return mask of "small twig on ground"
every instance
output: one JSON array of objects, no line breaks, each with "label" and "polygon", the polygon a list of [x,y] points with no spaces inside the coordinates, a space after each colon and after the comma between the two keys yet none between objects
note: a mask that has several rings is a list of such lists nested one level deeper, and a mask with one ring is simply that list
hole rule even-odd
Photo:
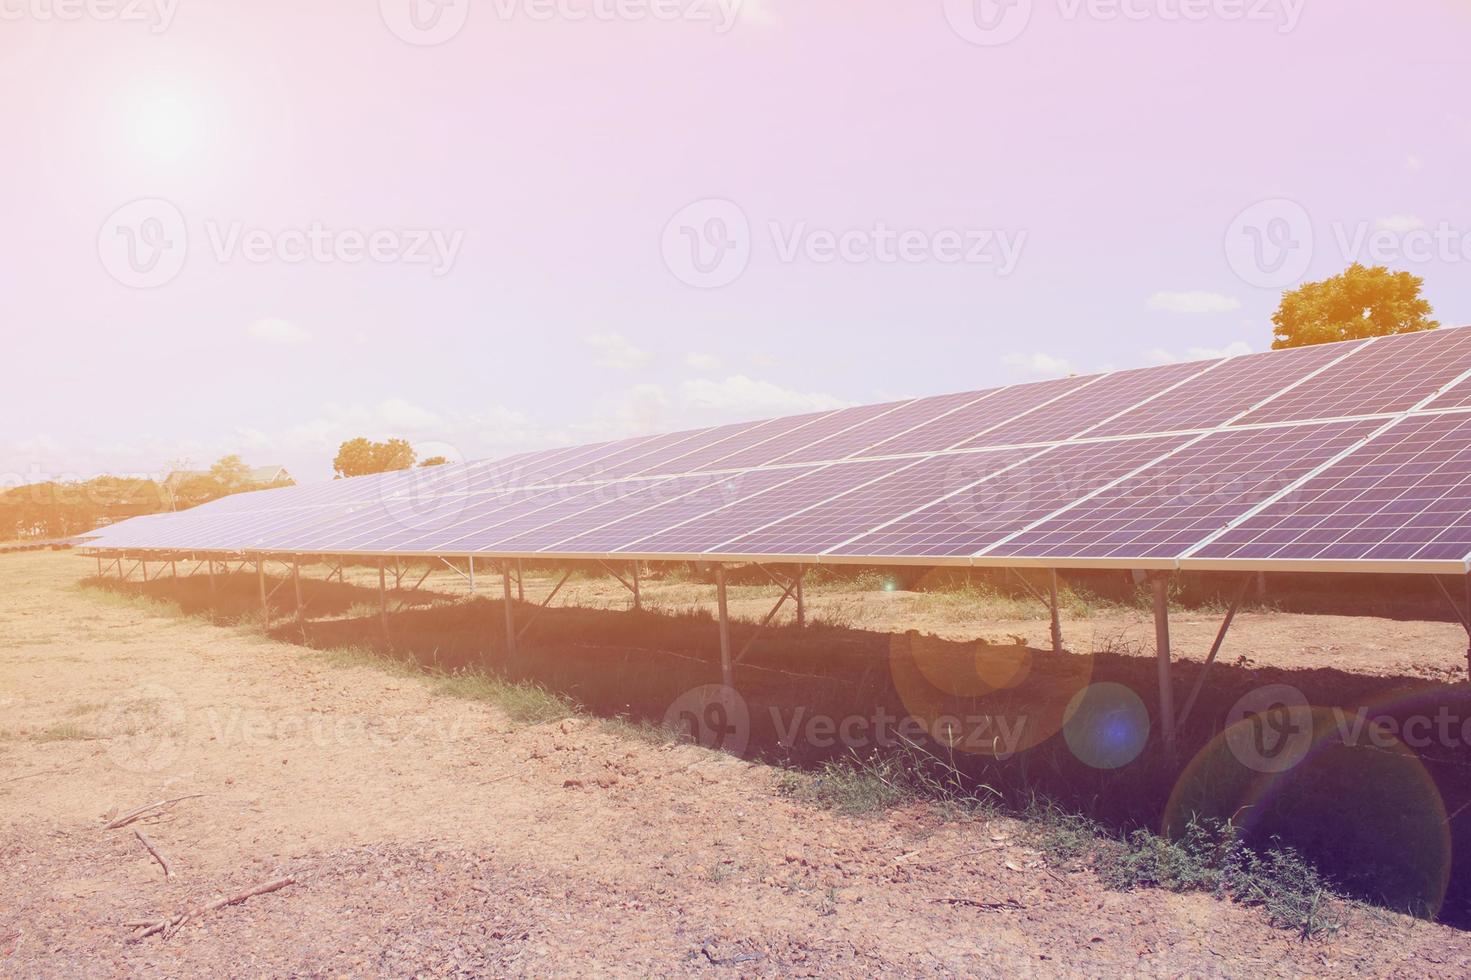
[{"label": "small twig on ground", "polygon": [[8,783],[50,774],[59,774],[65,771],[60,769],[48,769],[0,780],[0,784]]},{"label": "small twig on ground", "polygon": [[125,922],[124,927],[145,930],[133,937],[131,941],[137,941],[162,932],[165,938],[172,936],[190,920],[232,905],[240,904],[253,897],[276,891],[296,883],[295,876],[289,876],[256,886],[238,894],[159,920],[141,920]]},{"label": "small twig on ground", "polygon": [[702,946],[701,951],[710,964],[718,966],[736,965],[749,962],[755,962],[764,958],[764,954],[756,953],[744,953],[729,957],[719,958],[711,949],[708,943]]},{"label": "small twig on ground", "polygon": [[173,872],[169,862],[148,836],[139,829],[134,827],[134,833],[137,838],[145,847],[163,869],[166,878],[173,878]]},{"label": "small twig on ground", "polygon": [[205,794],[193,794],[167,800],[163,800],[143,806],[118,817],[103,826],[104,830],[118,829],[127,825],[155,810],[165,807],[170,807],[185,800],[201,797]]},{"label": "small twig on ground", "polygon": [[969,907],[990,911],[1011,910],[1019,910],[1024,907],[1015,899],[1011,898],[998,902],[985,902],[959,897],[947,897],[931,900],[935,903]]}]

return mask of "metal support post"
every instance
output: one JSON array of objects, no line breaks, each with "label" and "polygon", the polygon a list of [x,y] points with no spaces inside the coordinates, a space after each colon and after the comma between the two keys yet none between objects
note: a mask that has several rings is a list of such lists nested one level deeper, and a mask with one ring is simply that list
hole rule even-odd
[{"label": "metal support post", "polygon": [[269,628],[270,624],[269,602],[266,588],[265,563],[263,557],[256,560],[259,595],[265,628]]},{"label": "metal support post", "polygon": [[295,616],[297,624],[300,625],[303,619],[304,605],[300,574],[300,568],[299,559],[293,558],[292,572],[295,600]]},{"label": "metal support post", "polygon": [[384,560],[380,558],[378,562],[379,593],[380,605],[380,627],[383,638],[388,639],[388,607],[387,602],[386,569]]},{"label": "metal support post", "polygon": [[796,611],[796,624],[798,628],[805,628],[806,620],[804,590],[805,567],[798,564],[796,574],[796,587],[795,591]]},{"label": "metal support post", "polygon": [[515,623],[515,611],[512,598],[510,563],[502,561],[503,597],[505,609],[507,648],[507,657],[515,657],[517,650],[517,633]]},{"label": "metal support post", "polygon": [[1061,654],[1063,650],[1063,642],[1060,621],[1057,572],[1054,568],[1050,572],[1050,627],[1053,654]]},{"label": "metal support post", "polygon": [[1169,622],[1169,577],[1166,573],[1153,576],[1154,606],[1159,694],[1159,717],[1162,739],[1167,755],[1171,758],[1175,757],[1176,747],[1175,716],[1173,698]]},{"label": "metal support post", "polygon": [[725,687],[733,689],[733,671],[727,597],[726,571],[724,564],[716,564],[716,575],[717,597],[722,677],[722,682]]},{"label": "metal support post", "polygon": [[641,594],[640,571],[640,564],[637,560],[632,563],[632,580],[633,602],[635,611],[641,610]]}]

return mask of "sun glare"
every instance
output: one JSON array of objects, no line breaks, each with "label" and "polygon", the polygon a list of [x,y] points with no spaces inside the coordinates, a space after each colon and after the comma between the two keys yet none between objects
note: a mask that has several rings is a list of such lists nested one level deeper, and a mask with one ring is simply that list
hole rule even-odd
[{"label": "sun glare", "polygon": [[172,92],[151,92],[141,95],[134,104],[132,115],[133,148],[140,154],[156,162],[173,163],[185,160],[197,151],[200,141],[201,122],[197,106],[192,99]]}]

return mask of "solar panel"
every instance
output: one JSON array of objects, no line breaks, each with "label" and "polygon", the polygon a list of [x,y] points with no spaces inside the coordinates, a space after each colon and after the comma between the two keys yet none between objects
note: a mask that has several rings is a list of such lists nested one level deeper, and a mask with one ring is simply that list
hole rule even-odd
[{"label": "solar panel", "polygon": [[772,420],[746,429],[726,439],[695,449],[673,458],[665,460],[654,466],[645,466],[635,472],[640,475],[668,474],[697,471],[708,468],[716,468],[716,464],[734,454],[742,453],[754,447],[767,444],[772,440],[800,433],[831,414],[824,412]]},{"label": "solar panel", "polygon": [[806,508],[715,545],[715,551],[734,554],[773,554],[797,556],[816,556],[881,524],[980,478],[986,473],[1027,456],[1027,450],[1006,449],[989,452],[933,456],[911,461],[879,478],[850,486],[826,500],[814,501]]},{"label": "solar panel", "polygon": [[1046,516],[1182,445],[1185,437],[1174,436],[1115,441],[1066,444],[1034,452],[1011,463],[1008,467],[981,471],[976,480],[956,487],[951,495],[897,517],[867,533],[830,550],[827,554],[854,556],[865,555],[903,557],[973,555],[1033,521]]},{"label": "solar panel", "polygon": [[706,478],[706,483],[689,493],[673,497],[666,495],[634,510],[620,507],[618,513],[602,515],[607,518],[597,525],[570,537],[551,536],[538,550],[604,553],[616,551],[619,547],[654,533],[793,482],[813,471],[810,467],[758,469]]},{"label": "solar panel", "polygon": [[1272,396],[1307,379],[1312,373],[1349,354],[1364,341],[1322,345],[1255,354],[1233,358],[1090,430],[1089,436],[1114,436],[1211,428],[1227,423]]},{"label": "solar panel", "polygon": [[634,539],[625,537],[620,544],[610,549],[614,551],[684,554],[702,554],[749,530],[798,512],[809,506],[899,468],[900,464],[890,460],[867,460],[828,465],[816,470],[806,467],[789,470],[790,479],[682,521],[672,521],[673,513],[659,513],[667,508],[657,508],[647,516],[656,531]]},{"label": "solar panel", "polygon": [[771,419],[754,422],[743,422],[696,430],[690,430],[676,434],[683,437],[658,448],[629,456],[599,468],[595,476],[600,479],[615,479],[628,477],[643,472],[666,472],[664,464],[684,456],[693,451],[716,445],[769,424]]},{"label": "solar panel", "polygon": [[1327,561],[1463,560],[1471,551],[1471,413],[1410,416],[1213,540],[1189,553],[1191,559]]},{"label": "solar panel", "polygon": [[1140,404],[1143,400],[1214,367],[1218,362],[1167,365],[1101,376],[1085,387],[1076,389],[1025,414],[987,429],[968,440],[959,444],[960,448],[1049,442],[1080,435],[1099,423]]},{"label": "solar panel", "polygon": [[935,452],[961,445],[992,429],[1045,407],[1053,400],[1094,383],[1104,376],[1095,376],[1088,378],[1066,378],[1003,389],[986,398],[971,402],[945,415],[867,447],[852,455],[864,457]]},{"label": "solar panel", "polygon": [[832,461],[850,456],[987,398],[994,396],[1005,389],[988,390],[917,399],[900,405],[891,411],[860,426],[839,432],[775,458],[775,463]]},{"label": "solar panel", "polygon": [[1471,330],[1455,329],[1051,381],[525,453],[501,459],[239,494],[187,511],[136,519],[93,532],[89,546],[100,549],[384,555],[728,556],[843,561],[1212,567],[1281,563],[1340,568],[1471,568]]},{"label": "solar panel", "polygon": [[1006,557],[1127,560],[1170,558],[1288,488],[1295,481],[1377,429],[1374,422],[1347,422],[1257,429],[1226,430],[1196,438],[1136,474],[1109,485],[1028,526],[983,553],[990,558]]},{"label": "solar panel", "polygon": [[1377,338],[1362,346],[1315,377],[1244,417],[1243,424],[1335,418],[1406,411],[1460,377],[1471,365],[1471,330],[1455,329]]},{"label": "solar panel", "polygon": [[[716,478],[686,476],[600,484],[584,488],[567,488],[566,492],[575,494],[564,502],[516,516],[498,526],[474,531],[445,543],[450,549],[478,552],[532,553],[573,535],[593,530],[605,524],[661,503],[707,487]],[[426,551],[440,551],[437,538],[419,544]]]},{"label": "solar panel", "polygon": [[811,446],[815,443],[853,428],[863,429],[873,418],[895,411],[897,404],[881,404],[833,412],[811,424],[758,443],[748,448],[719,457],[697,468],[700,469],[735,469],[768,465]]}]

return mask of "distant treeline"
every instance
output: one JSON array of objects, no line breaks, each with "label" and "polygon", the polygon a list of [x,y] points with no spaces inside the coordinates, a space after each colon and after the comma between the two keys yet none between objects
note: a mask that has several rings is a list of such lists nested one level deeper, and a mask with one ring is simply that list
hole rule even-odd
[{"label": "distant treeline", "polygon": [[274,486],[251,481],[248,469],[235,457],[228,457],[215,464],[208,472],[171,474],[164,482],[146,478],[103,476],[85,481],[56,481],[31,484],[0,490],[0,542],[14,540],[64,538],[136,516],[190,508],[227,495]]}]

